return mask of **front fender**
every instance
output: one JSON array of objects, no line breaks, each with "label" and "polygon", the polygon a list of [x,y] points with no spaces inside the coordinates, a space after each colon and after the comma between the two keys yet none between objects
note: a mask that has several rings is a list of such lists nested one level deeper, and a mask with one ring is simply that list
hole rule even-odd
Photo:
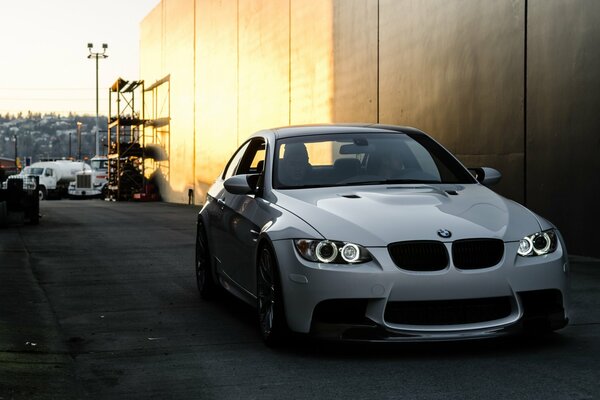
[{"label": "front fender", "polygon": [[270,241],[274,241],[292,239],[298,239],[302,238],[307,239],[323,239],[323,237],[316,229],[299,217],[286,210],[271,204],[271,205],[275,212],[272,213],[273,218],[268,221],[261,227],[260,236],[261,239],[265,238]]}]

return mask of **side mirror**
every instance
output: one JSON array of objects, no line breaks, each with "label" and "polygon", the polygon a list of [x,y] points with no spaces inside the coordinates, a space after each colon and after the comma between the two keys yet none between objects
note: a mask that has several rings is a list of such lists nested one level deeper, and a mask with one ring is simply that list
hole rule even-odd
[{"label": "side mirror", "polygon": [[224,181],[224,186],[227,191],[233,194],[243,195],[248,194],[255,194],[257,185],[260,174],[242,174],[238,175],[232,176]]},{"label": "side mirror", "polygon": [[485,186],[491,186],[495,185],[500,181],[502,177],[501,173],[497,170],[493,168],[487,167],[481,167],[477,168],[469,168],[469,170],[476,179],[479,182]]}]

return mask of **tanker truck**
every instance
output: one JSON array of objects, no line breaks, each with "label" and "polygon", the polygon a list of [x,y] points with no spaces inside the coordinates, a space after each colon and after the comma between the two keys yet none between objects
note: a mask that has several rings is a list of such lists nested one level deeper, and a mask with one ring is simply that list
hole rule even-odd
[{"label": "tanker truck", "polygon": [[75,181],[77,173],[81,171],[91,171],[90,165],[83,162],[68,160],[58,160],[56,161],[43,161],[34,163],[23,169],[19,175],[24,176],[39,176],[39,194],[40,200],[51,198],[61,198],[67,194],[68,187],[70,182]]}]

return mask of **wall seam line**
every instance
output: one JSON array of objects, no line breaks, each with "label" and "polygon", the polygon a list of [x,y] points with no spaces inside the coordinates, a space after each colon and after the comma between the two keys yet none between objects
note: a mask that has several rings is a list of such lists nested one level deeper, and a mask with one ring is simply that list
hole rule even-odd
[{"label": "wall seam line", "polygon": [[528,131],[527,120],[527,108],[528,90],[527,83],[528,66],[527,62],[528,54],[528,49],[527,45],[528,39],[528,0],[524,0],[524,59],[523,63],[524,67],[523,96],[523,155],[524,159],[523,170],[523,201],[524,205],[527,205],[527,135]]},{"label": "wall seam line", "polygon": [[197,56],[197,0],[194,0],[193,13],[193,32],[194,36],[193,41],[193,168],[192,175],[193,179],[192,186],[193,194],[191,203],[195,205],[196,181],[196,172],[197,162],[196,164],[197,142],[196,137],[197,133],[196,129],[197,105],[197,63],[196,65]]},{"label": "wall seam line", "polygon": [[376,122],[380,124],[380,64],[380,0],[377,0],[377,82],[376,97],[377,95],[376,104]]},{"label": "wall seam line", "polygon": [[288,60],[288,125],[291,125],[292,93],[292,48],[291,50],[292,42],[292,0],[289,0],[288,7]]}]

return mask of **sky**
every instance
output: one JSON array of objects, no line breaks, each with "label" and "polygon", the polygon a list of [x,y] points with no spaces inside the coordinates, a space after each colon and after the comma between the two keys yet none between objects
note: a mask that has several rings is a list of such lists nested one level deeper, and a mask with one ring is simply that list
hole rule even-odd
[{"label": "sky", "polygon": [[99,115],[108,115],[108,87],[120,77],[126,80],[139,80],[139,29],[141,21],[161,0],[0,0],[0,114],[23,112],[25,115],[28,111],[46,113],[53,112],[64,115],[70,113],[96,115],[96,64],[94,59],[88,59],[87,43],[93,43],[95,52],[102,51],[101,45],[106,42],[108,58],[99,60]]}]

